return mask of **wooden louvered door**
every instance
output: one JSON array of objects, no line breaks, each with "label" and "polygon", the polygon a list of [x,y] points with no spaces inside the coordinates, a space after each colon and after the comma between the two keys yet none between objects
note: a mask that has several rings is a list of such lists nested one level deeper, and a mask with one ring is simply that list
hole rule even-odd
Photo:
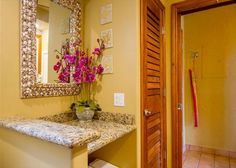
[{"label": "wooden louvered door", "polygon": [[164,46],[164,24],[164,8],[159,0],[142,0],[141,11],[141,90],[141,101],[142,131],[142,168],[161,168],[166,167],[166,136],[165,132],[166,128],[165,123],[165,69]]}]

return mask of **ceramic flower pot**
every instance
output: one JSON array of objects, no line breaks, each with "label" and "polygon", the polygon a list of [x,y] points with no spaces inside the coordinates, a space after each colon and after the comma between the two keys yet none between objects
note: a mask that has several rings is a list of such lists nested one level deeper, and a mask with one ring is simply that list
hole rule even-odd
[{"label": "ceramic flower pot", "polygon": [[81,112],[78,112],[76,109],[76,114],[79,120],[84,121],[92,121],[92,119],[94,115],[94,110],[92,110],[88,107],[89,108],[83,108],[85,109]]}]

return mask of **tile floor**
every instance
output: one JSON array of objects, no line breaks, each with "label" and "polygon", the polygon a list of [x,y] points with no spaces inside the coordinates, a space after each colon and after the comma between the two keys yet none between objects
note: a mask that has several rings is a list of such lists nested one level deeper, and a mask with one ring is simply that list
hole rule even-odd
[{"label": "tile floor", "polygon": [[207,153],[200,151],[187,150],[183,155],[183,168],[236,168],[236,158],[232,158],[224,156],[219,156],[221,155]]}]

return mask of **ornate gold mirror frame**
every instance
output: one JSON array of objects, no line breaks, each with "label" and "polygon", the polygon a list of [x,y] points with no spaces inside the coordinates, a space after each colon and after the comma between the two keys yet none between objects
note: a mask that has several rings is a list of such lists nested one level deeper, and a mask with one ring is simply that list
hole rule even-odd
[{"label": "ornate gold mirror frame", "polygon": [[[80,93],[80,88],[77,84],[53,83],[49,83],[45,84],[36,82],[36,18],[37,0],[21,0],[21,37],[20,60],[20,71],[21,93],[21,98],[45,97],[50,96],[57,96],[76,95]],[[80,37],[81,27],[81,19],[80,21],[81,13],[81,8],[78,0],[50,0],[55,3],[61,6],[67,8],[71,10],[70,23],[70,27],[72,36],[70,40],[73,41]]]}]

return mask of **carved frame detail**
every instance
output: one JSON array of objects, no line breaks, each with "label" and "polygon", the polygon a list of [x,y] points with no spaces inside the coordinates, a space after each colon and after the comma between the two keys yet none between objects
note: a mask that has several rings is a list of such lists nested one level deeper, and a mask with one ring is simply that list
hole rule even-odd
[{"label": "carved frame detail", "polygon": [[[80,87],[75,84],[51,83],[44,84],[36,82],[36,22],[36,16],[37,0],[21,0],[21,8],[20,12],[21,20],[21,24],[20,29],[21,27],[20,50],[20,76],[21,98],[47,97],[50,96],[65,96],[78,95],[80,92]],[[70,32],[72,35],[70,40],[73,41],[78,38],[80,38],[81,26],[81,8],[78,0],[50,0],[56,3],[71,10],[71,14],[70,18],[71,22],[70,28]]]}]

